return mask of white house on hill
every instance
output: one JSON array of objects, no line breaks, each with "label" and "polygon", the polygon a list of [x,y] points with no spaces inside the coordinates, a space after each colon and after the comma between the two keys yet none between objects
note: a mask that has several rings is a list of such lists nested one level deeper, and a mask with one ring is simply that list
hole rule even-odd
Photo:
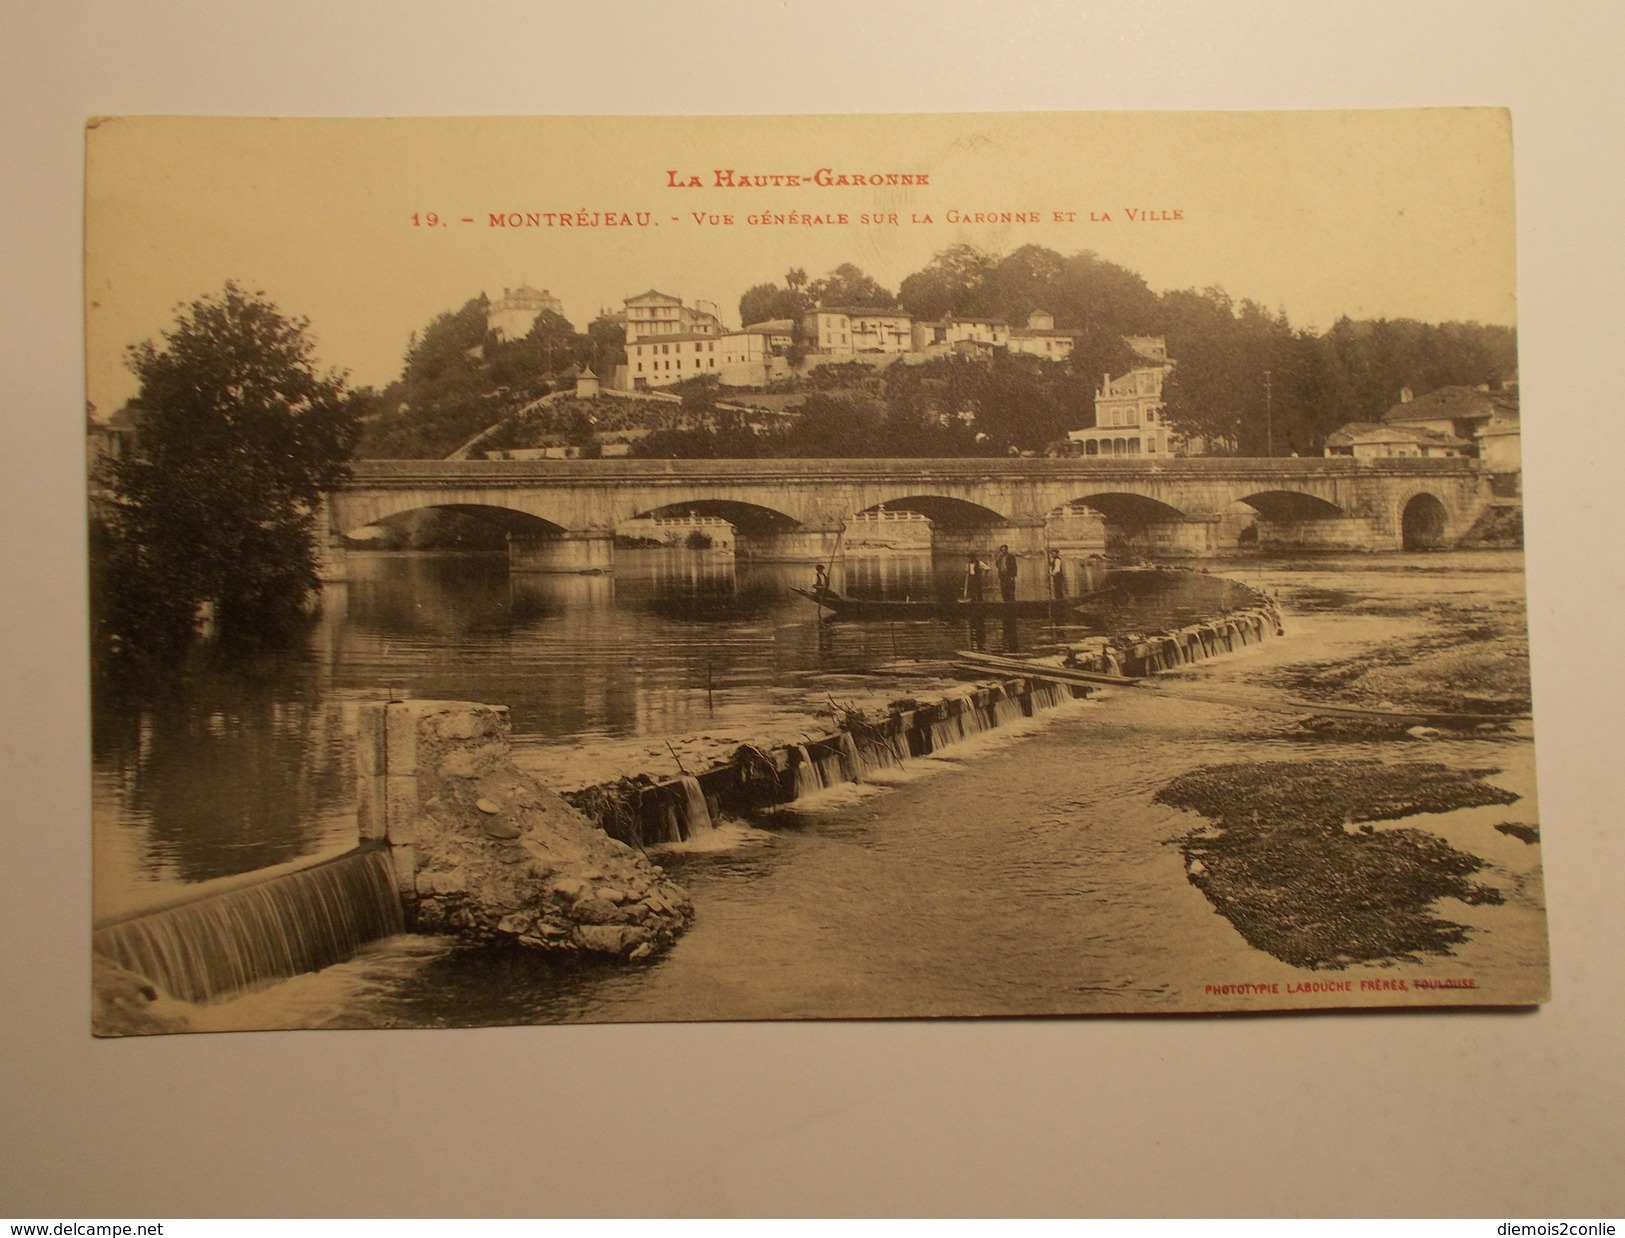
[{"label": "white house on hill", "polygon": [[1174,363],[1168,358],[1165,339],[1158,337],[1124,337],[1136,358],[1130,371],[1116,378],[1107,373],[1095,396],[1095,427],[1068,432],[1075,453],[1087,456],[1106,455],[1171,455],[1173,446],[1172,437],[1163,416],[1163,381]]},{"label": "white house on hill", "polygon": [[1075,345],[1075,333],[1056,329],[1053,315],[1044,311],[1035,311],[1029,315],[1026,327],[1012,328],[1009,333],[1008,348],[1012,352],[1039,356],[1052,361],[1061,361],[1069,358]]},{"label": "white house on hill", "polygon": [[489,302],[486,317],[488,331],[505,340],[518,340],[528,335],[541,312],[548,311],[563,317],[563,302],[546,290],[540,290],[522,283],[518,288],[504,288],[502,297]]},{"label": "white house on hill", "polygon": [[691,307],[686,305],[681,298],[650,289],[644,293],[624,299],[623,321],[626,342],[629,346],[637,341],[683,334],[717,337],[722,333],[722,325],[715,304],[699,300]]},{"label": "white house on hill", "polygon": [[626,344],[628,375],[634,390],[665,386],[693,378],[719,374],[720,340],[718,335],[684,332],[651,336]]}]

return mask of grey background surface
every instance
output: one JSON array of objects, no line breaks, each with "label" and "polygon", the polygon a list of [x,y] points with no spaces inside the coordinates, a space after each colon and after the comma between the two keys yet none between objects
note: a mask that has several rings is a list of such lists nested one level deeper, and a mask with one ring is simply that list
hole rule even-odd
[{"label": "grey background surface", "polygon": [[[7,886],[0,908],[0,1212],[29,1220],[78,1216],[938,1213],[1619,1215],[1625,1113],[1621,1057],[1620,775],[1620,420],[1621,16],[1613,6],[1456,3],[1027,5],[427,5],[81,3],[0,12],[0,232],[6,324],[0,335],[0,523],[8,550],[0,756]],[[1513,108],[1520,217],[1520,322],[1537,728],[1556,1000],[1538,1013],[848,1024],[521,1028],[466,1032],[264,1034],[94,1043],[88,1034],[88,718],[84,669],[80,207],[81,124],[87,115],[138,112],[324,115],[787,112],[1417,106],[1500,104]]]}]

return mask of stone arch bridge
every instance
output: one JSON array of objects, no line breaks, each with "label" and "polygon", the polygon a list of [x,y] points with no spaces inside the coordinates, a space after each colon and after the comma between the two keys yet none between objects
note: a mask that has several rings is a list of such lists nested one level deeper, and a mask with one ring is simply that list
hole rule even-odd
[{"label": "stone arch bridge", "polygon": [[1032,459],[365,461],[327,500],[325,520],[332,575],[341,575],[345,536],[381,521],[431,507],[460,511],[493,521],[508,529],[511,563],[518,569],[576,571],[610,567],[616,527],[643,516],[717,515],[735,526],[739,553],[763,558],[818,559],[830,554],[841,531],[857,514],[880,509],[917,511],[931,519],[935,549],[980,551],[1005,542],[1020,554],[1040,553],[1050,545],[1160,557],[1198,557],[1231,548],[1249,526],[1263,549],[1386,550],[1453,545],[1484,511],[1490,496],[1479,462],[1467,459],[1087,459]]}]

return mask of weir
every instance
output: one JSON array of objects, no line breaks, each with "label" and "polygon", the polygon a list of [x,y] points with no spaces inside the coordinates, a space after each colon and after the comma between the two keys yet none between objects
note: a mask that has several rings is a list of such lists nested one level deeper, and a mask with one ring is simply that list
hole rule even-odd
[{"label": "weir", "polygon": [[796,745],[790,751],[790,770],[792,778],[793,792],[792,798],[799,799],[815,794],[828,785],[822,771],[806,745]]},{"label": "weir", "polygon": [[137,915],[96,928],[91,941],[94,952],[149,980],[176,999],[201,1002],[345,961],[367,943],[403,930],[403,916],[386,848],[366,845],[330,860],[165,909]]},{"label": "weir", "polygon": [[862,783],[876,771],[900,765],[908,757],[923,757],[964,740],[1088,695],[1090,689],[1022,677],[983,687],[914,709],[895,711],[879,723],[860,728],[861,733],[847,730],[768,750],[743,749],[731,760],[698,774],[655,784],[625,783],[587,788],[565,796],[612,836],[635,847],[685,841],[714,826],[720,814],[769,810],[844,784]]},{"label": "weir", "polygon": [[1137,677],[1152,675],[1208,658],[1236,651],[1282,632],[1281,617],[1272,599],[1247,589],[1253,604],[1214,620],[1188,625],[1175,631],[1128,638],[1092,637],[1073,648],[1067,665],[1087,672],[1117,676]]}]

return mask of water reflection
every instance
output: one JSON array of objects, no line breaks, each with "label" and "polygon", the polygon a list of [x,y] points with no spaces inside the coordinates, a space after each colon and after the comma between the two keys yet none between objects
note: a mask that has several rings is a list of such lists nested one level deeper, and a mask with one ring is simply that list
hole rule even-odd
[{"label": "water reflection", "polygon": [[[789,589],[807,569],[799,564],[740,562],[727,552],[701,552],[670,548],[618,553],[617,570],[623,577],[622,604],[656,616],[684,623],[711,622],[721,619],[759,619],[775,611],[785,600]],[[633,570],[624,573],[621,564],[629,559]]]},{"label": "water reflection", "polygon": [[[790,589],[811,584],[812,564],[738,562],[729,551],[618,551],[613,575],[510,574],[500,554],[356,553],[347,584],[329,587],[324,615],[302,653],[253,674],[201,665],[174,697],[126,705],[96,701],[95,807],[98,910],[117,904],[149,887],[198,881],[283,862],[345,844],[353,834],[353,713],[357,702],[390,694],[489,701],[509,705],[517,745],[591,742],[596,738],[698,733],[725,726],[749,735],[761,720],[824,699],[832,676],[864,673],[891,659],[950,659],[955,650],[1040,651],[1085,634],[1085,627],[1032,620],[980,623],[936,619],[829,622]],[[833,565],[836,589],[878,598],[954,597],[963,585],[961,559],[922,551],[849,555]],[[1102,599],[1112,624],[1141,628],[1167,626],[1226,600],[1222,583],[1193,573],[1144,573]],[[1035,571],[1026,585],[1043,589]]]},{"label": "water reflection", "polygon": [[963,586],[961,560],[952,556],[933,556],[930,551],[918,552],[880,552],[848,556],[835,569],[835,588],[854,597],[890,600],[949,600],[960,595]]},{"label": "water reflection", "polygon": [[1102,630],[1115,632],[1170,630],[1207,619],[1251,604],[1252,593],[1228,577],[1204,572],[1146,569],[1117,572],[1098,591],[1080,597],[1079,604]]},{"label": "water reflection", "polygon": [[361,567],[340,593],[346,623],[359,630],[390,637],[421,639],[456,638],[485,633],[502,633],[539,622],[563,609],[564,600],[553,590],[522,587],[532,581],[566,582],[573,587],[595,583],[595,578],[510,576],[504,554],[419,553],[388,556],[354,556]]},{"label": "water reflection", "polygon": [[148,883],[189,883],[278,864],[333,849],[336,834],[341,845],[350,845],[353,827],[341,823],[354,801],[353,738],[341,703],[327,696],[309,661],[286,666],[274,679],[209,671],[191,676],[172,697],[139,710],[98,709],[93,730],[95,891],[98,915],[136,902]]}]

